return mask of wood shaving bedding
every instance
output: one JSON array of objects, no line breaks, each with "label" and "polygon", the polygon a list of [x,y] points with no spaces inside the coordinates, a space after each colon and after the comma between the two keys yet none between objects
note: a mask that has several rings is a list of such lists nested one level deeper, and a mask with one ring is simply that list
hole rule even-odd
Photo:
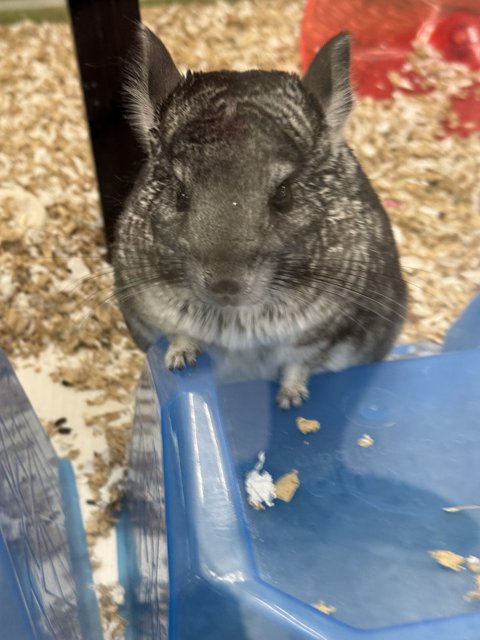
[{"label": "wood shaving bedding", "polygon": [[[88,400],[99,415],[89,421],[93,430],[107,440],[109,454],[92,462],[89,483],[96,501],[116,470],[124,470],[135,383],[143,358],[128,337],[119,311],[112,299],[112,272],[105,260],[101,219],[71,35],[67,25],[21,23],[0,29],[0,141],[0,318],[0,344],[12,361],[28,357],[37,369],[45,350],[53,346],[58,355],[52,377],[63,385],[95,393]],[[476,133],[466,138],[440,136],[443,121],[450,118],[445,94],[460,93],[473,81],[473,74],[460,65],[447,64],[428,51],[418,49],[411,63],[433,90],[423,98],[399,91],[388,101],[359,100],[348,125],[347,135],[391,216],[409,286],[411,305],[402,340],[441,339],[448,326],[480,286],[480,185],[480,136]],[[298,70],[298,38],[304,0],[243,0],[234,4],[176,5],[143,11],[147,23],[162,37],[182,69],[245,68],[255,67]],[[111,487],[110,505],[95,511],[87,528],[93,550],[96,538],[112,528],[121,489]],[[54,441],[61,437],[52,424],[58,416],[45,416]],[[101,407],[107,402],[118,403],[119,415]],[[72,437],[67,449],[75,459],[76,443]],[[77,478],[85,476],[77,463]]]},{"label": "wood shaving bedding", "polygon": [[480,72],[473,72],[463,65],[444,62],[438,53],[427,47],[417,47],[405,67],[405,71],[415,71],[421,84],[430,89],[428,94],[421,96],[398,90],[391,99],[378,101],[368,98],[360,100],[348,125],[347,136],[378,192],[391,218],[399,246],[404,274],[409,286],[409,313],[400,341],[416,341],[426,339],[441,341],[451,323],[480,289],[480,134],[445,136],[444,123],[451,118],[450,97],[461,94],[467,86],[473,86],[480,80]]},{"label": "wood shaving bedding", "polygon": [[126,620],[121,617],[118,613],[119,607],[124,604],[125,593],[122,587],[115,583],[113,584],[102,584],[97,586],[96,591],[100,606],[107,621],[106,626],[106,635],[112,638],[122,638],[126,625]]}]

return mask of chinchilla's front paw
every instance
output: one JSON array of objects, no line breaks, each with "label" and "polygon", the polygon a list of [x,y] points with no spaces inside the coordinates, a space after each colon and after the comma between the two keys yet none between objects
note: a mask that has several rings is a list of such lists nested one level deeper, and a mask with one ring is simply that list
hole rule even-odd
[{"label": "chinchilla's front paw", "polygon": [[307,387],[307,383],[309,375],[309,371],[307,367],[301,364],[292,364],[284,367],[282,371],[280,385],[280,390],[277,396],[277,403],[279,407],[285,410],[289,409],[291,406],[295,407],[299,407],[304,400],[308,398],[309,394]]},{"label": "chinchilla's front paw", "polygon": [[168,369],[181,369],[187,366],[195,366],[197,357],[200,352],[199,345],[193,340],[187,337],[176,337],[171,340],[165,355],[165,364]]},{"label": "chinchilla's front paw", "polygon": [[289,385],[283,385],[278,394],[276,399],[277,403],[281,409],[288,410],[291,406],[298,407],[308,398],[309,394],[308,390],[304,383],[300,383],[296,384],[294,383]]}]

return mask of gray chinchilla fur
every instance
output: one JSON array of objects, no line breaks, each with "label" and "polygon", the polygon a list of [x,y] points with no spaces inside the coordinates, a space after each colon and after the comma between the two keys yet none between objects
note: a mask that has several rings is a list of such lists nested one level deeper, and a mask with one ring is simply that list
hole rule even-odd
[{"label": "gray chinchilla fur", "polygon": [[224,370],[240,375],[279,377],[278,403],[281,407],[298,406],[307,396],[307,379],[312,371],[335,370],[385,357],[405,318],[406,291],[399,267],[398,254],[387,215],[353,153],[343,139],[342,130],[353,103],[349,77],[349,34],[338,34],[319,51],[303,80],[295,74],[273,71],[179,73],[164,45],[147,28],[139,27],[139,44],[129,70],[128,90],[131,117],[148,157],[119,221],[113,255],[118,300],[134,340],[144,351],[161,334],[170,340],[165,363],[171,368],[193,364],[199,351],[209,351]]}]

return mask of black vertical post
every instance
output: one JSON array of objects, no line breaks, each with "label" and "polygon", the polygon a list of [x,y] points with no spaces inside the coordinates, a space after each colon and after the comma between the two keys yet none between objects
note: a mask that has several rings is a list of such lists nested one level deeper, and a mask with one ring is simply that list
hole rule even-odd
[{"label": "black vertical post", "polygon": [[139,0],[68,0],[71,22],[82,85],[104,221],[108,255],[114,238],[115,223],[136,177],[142,158],[142,152],[136,140],[131,127],[125,116],[125,108],[122,93],[122,81],[127,54],[132,44],[137,23],[140,19]]}]

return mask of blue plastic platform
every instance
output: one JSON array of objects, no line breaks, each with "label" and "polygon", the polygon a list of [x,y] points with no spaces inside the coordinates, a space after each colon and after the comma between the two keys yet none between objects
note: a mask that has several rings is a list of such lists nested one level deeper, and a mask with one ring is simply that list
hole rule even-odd
[{"label": "blue plastic platform", "polygon": [[67,460],[58,460],[48,439],[4,354],[0,352],[0,640],[100,640],[102,636],[95,593],[92,588],[92,578],[72,468]]},{"label": "blue plastic platform", "polygon": [[[480,556],[480,510],[446,513],[444,507],[480,503],[480,348],[356,367],[340,373],[316,375],[311,382],[311,398],[298,410],[282,412],[275,405],[276,384],[260,381],[230,384],[217,380],[208,358],[201,357],[197,368],[174,374],[165,369],[161,345],[151,349],[138,393],[126,508],[120,528],[120,566],[127,593],[128,640],[212,640],[480,640],[480,602],[464,599],[474,587],[474,575],[466,570],[455,572],[441,567],[428,555],[431,549],[447,549],[465,556]],[[266,468],[275,478],[296,468],[302,483],[291,503],[276,502],[275,507],[257,512],[247,504],[244,489],[245,474],[254,467],[259,451],[266,451]],[[321,420],[321,431],[305,436],[295,428],[296,416]],[[330,617],[310,606],[321,599],[337,609]],[[365,432],[373,437],[374,445],[364,449],[356,443]]]}]

